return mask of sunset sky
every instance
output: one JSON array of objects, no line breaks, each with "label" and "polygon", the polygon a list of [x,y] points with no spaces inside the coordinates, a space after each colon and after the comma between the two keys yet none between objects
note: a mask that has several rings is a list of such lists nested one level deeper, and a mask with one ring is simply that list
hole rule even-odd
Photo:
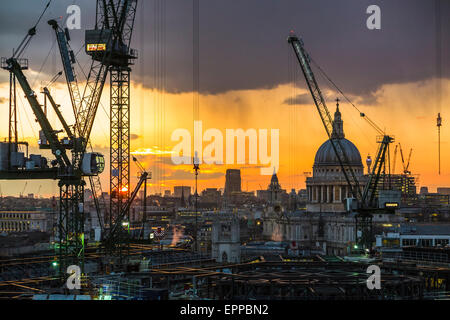
[{"label": "sunset sky", "polygon": [[[448,124],[450,117],[450,21],[446,18],[450,12],[449,1],[408,0],[382,1],[322,0],[318,1],[260,0],[234,1],[200,0],[200,78],[199,120],[203,121],[203,132],[210,128],[217,128],[225,136],[225,129],[280,129],[280,166],[278,174],[282,187],[287,190],[304,188],[305,172],[311,172],[315,153],[327,137],[291,48],[285,40],[291,29],[303,38],[306,48],[313,59],[359,108],[402,145],[405,156],[413,149],[410,170],[419,175],[419,186],[427,186],[433,191],[440,186],[450,186],[450,128]],[[172,131],[185,127],[193,136],[192,13],[192,0],[148,0],[139,2],[132,45],[139,51],[139,58],[133,69],[131,127],[133,152],[154,177],[149,183],[151,193],[163,191],[177,185],[195,185],[192,165],[174,165],[171,160],[171,149],[178,143],[171,140]],[[84,30],[92,28],[96,2],[60,0],[51,5],[38,27],[38,32],[24,55],[30,59],[30,68],[25,73],[37,93],[62,68],[53,33],[46,21],[52,18],[66,17],[66,8],[71,4],[78,4],[82,11],[82,30],[71,30],[72,46],[77,52],[83,44]],[[48,1],[17,0],[8,5],[12,9],[0,11],[0,56],[10,56]],[[327,100],[329,110],[334,113],[335,99],[339,97],[346,137],[357,146],[364,161],[368,154],[375,156],[377,132],[360,117],[358,112],[315,70],[316,76]],[[271,177],[260,175],[260,165],[201,165],[198,188],[214,187],[224,188],[224,174],[227,168],[241,168],[243,190],[266,189]],[[91,138],[95,149],[109,158],[109,85],[104,90]],[[30,109],[19,88],[19,136],[33,144],[32,153],[43,153],[35,149],[39,128]],[[8,73],[0,69],[0,138],[7,138],[8,88]],[[57,82],[50,88],[55,100],[61,104],[64,115],[74,122],[65,82]],[[56,181],[29,181],[24,193],[37,193],[40,185],[42,196],[56,195],[58,190]],[[381,30],[367,30],[366,25],[366,7],[375,3],[381,7]],[[14,182],[0,181],[2,195],[17,195],[24,189],[25,181]],[[438,167],[436,116],[439,111],[443,119],[441,134],[441,176]],[[86,72],[89,60],[82,50],[77,57]],[[101,177],[104,189],[108,190],[109,170],[109,165]],[[396,173],[401,171],[401,156],[397,154]],[[133,165],[132,184],[137,182],[137,168]],[[50,121],[59,129],[55,114],[50,114]],[[440,11],[440,28],[437,27],[436,5]],[[156,63],[164,63],[164,68],[155,68]]]}]

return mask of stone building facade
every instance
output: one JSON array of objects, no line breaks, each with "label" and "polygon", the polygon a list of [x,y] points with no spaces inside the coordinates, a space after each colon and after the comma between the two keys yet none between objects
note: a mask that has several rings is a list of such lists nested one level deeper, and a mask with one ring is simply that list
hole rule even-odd
[{"label": "stone building facade", "polygon": [[240,263],[241,257],[240,247],[241,243],[240,238],[240,225],[238,215],[234,213],[224,213],[214,219],[212,226],[211,243],[212,241],[212,258],[216,259],[217,262],[224,263]]}]

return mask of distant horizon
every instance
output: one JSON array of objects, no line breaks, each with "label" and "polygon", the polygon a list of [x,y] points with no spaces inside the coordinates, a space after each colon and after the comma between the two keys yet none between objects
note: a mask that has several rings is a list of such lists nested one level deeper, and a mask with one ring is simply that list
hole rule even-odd
[{"label": "distant horizon", "polygon": [[[164,196],[166,190],[171,191],[171,196],[175,195],[174,194],[174,187],[180,187],[182,186],[191,188],[191,195],[195,194],[194,193],[195,187],[187,185],[176,185],[170,189],[165,189],[161,192],[156,192],[150,193],[148,192],[147,196],[160,195]],[[420,189],[424,187],[428,188],[428,193],[433,194],[437,194],[439,189],[443,188],[450,190],[450,186],[439,186],[434,188],[430,188],[426,186],[421,186],[416,188],[416,193],[420,195]],[[34,194],[34,199],[50,199],[53,197],[58,197],[58,195],[51,195],[45,194],[45,195],[34,193],[26,193],[22,195],[22,198],[28,198],[28,195]],[[224,187],[207,187],[203,189],[199,189],[198,193],[200,197],[202,192],[208,189],[215,189],[222,192],[221,193],[223,196]],[[263,190],[267,190],[267,188],[260,189],[244,190],[241,185],[241,192],[255,192]],[[4,195],[6,194],[0,194],[0,197],[11,197],[20,198],[20,194],[17,195],[13,194]],[[288,189],[284,188],[282,183],[280,180],[280,187],[288,193],[293,189]],[[297,194],[300,190],[306,190],[306,188],[300,188],[295,190]],[[90,188],[85,188],[85,191],[90,190]],[[138,191],[143,192],[143,187]],[[109,196],[109,191],[102,191],[108,193]],[[269,181],[270,184],[270,178]]]},{"label": "distant horizon", "polygon": [[[406,154],[412,149],[410,172],[421,175],[416,187],[428,186],[431,191],[450,184],[450,140],[449,111],[445,106],[450,105],[450,43],[450,25],[444,14],[450,11],[450,2],[441,1],[440,10],[437,14],[434,1],[412,0],[378,1],[382,14],[381,30],[369,30],[366,25],[368,2],[345,0],[290,1],[252,0],[234,3],[214,0],[200,2],[199,47],[199,93],[194,91],[192,2],[176,0],[165,3],[165,17],[146,1],[139,1],[132,46],[140,52],[131,76],[130,150],[152,175],[148,188],[148,193],[162,193],[175,185],[195,185],[192,165],[175,165],[169,156],[177,142],[170,139],[176,129],[186,129],[193,135],[194,121],[202,121],[204,130],[215,128],[223,135],[227,129],[279,129],[279,181],[285,190],[305,188],[305,172],[311,172],[317,150],[328,139],[293,52],[286,40],[291,30],[304,40],[305,47],[312,58],[352,102],[348,102],[321,74],[317,66],[313,68],[331,114],[335,112],[335,100],[339,97],[345,135],[359,150],[363,163],[368,155],[374,157],[377,151],[377,132],[359,116],[362,111],[381,128],[400,142]],[[37,33],[24,54],[30,61],[30,68],[24,72],[36,93],[62,69],[54,32],[46,22],[57,17],[67,18],[66,8],[74,1],[61,0],[52,3],[37,28]],[[48,1],[17,0],[8,4],[8,10],[0,11],[0,57],[9,57],[14,46],[18,44]],[[225,185],[225,169],[240,169],[244,189],[259,190],[271,178],[260,174],[261,165],[251,165],[246,157],[245,165],[201,165],[198,183],[199,189]],[[105,155],[105,171],[100,177],[103,189],[109,190],[109,84],[107,80],[91,135],[94,150]],[[20,140],[30,142],[30,154],[42,154],[50,160],[54,157],[47,151],[39,150],[37,146],[39,127],[19,86],[18,91],[18,131]],[[77,3],[81,10],[81,29],[70,30],[70,45],[77,51],[84,46],[84,32],[93,27],[95,19],[95,1],[82,0]],[[75,123],[65,77],[61,77],[50,86],[51,93],[69,124]],[[25,193],[58,194],[57,181],[28,181]],[[8,108],[9,78],[7,70],[0,70],[0,110],[6,116]],[[0,181],[1,194],[17,194],[24,190],[25,181]],[[438,142],[436,119],[438,112],[442,116],[441,139],[441,175],[438,174]],[[8,136],[8,117],[4,116],[0,124],[0,141]],[[131,190],[138,181],[138,168],[131,162],[130,185]],[[82,49],[77,56],[80,66],[89,65],[90,57]],[[55,114],[49,111],[49,120],[56,129],[61,129]],[[81,90],[85,84],[81,71],[76,65]],[[401,171],[401,158],[397,154],[396,173]],[[195,96],[199,109],[194,112],[193,105]],[[391,144],[391,164],[394,151]],[[38,101],[44,101],[39,92]],[[164,65],[163,69],[153,66]],[[440,32],[436,31],[438,21]]]}]

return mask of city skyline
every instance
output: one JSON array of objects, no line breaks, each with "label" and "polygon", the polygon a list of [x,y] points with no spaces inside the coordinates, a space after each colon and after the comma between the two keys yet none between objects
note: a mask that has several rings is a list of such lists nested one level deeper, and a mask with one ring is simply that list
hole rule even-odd
[{"label": "city skyline", "polygon": [[[449,148],[450,130],[446,123],[450,116],[445,107],[450,104],[450,77],[447,71],[449,46],[444,40],[441,44],[441,61],[436,61],[438,44],[436,37],[434,5],[417,1],[406,14],[400,15],[406,2],[395,4],[380,2],[383,13],[383,26],[379,33],[365,29],[366,3],[355,5],[345,1],[338,5],[326,0],[316,4],[286,2],[276,8],[281,11],[262,25],[249,14],[253,8],[259,18],[269,14],[273,8],[269,1],[262,1],[259,6],[245,4],[239,5],[236,26],[228,30],[225,22],[238,7],[224,6],[219,2],[201,3],[200,34],[200,73],[199,118],[195,119],[192,110],[192,17],[178,15],[179,10],[191,10],[190,5],[179,1],[166,5],[166,40],[155,44],[156,38],[142,31],[157,25],[144,22],[147,16],[154,18],[153,7],[142,3],[136,22],[136,34],[133,44],[145,57],[136,64],[132,81],[131,150],[154,176],[149,183],[150,192],[160,192],[175,185],[194,185],[194,174],[190,165],[174,165],[170,160],[170,152],[176,143],[170,140],[171,132],[180,128],[192,129],[194,120],[201,120],[206,128],[215,128],[224,133],[226,129],[280,129],[280,168],[277,176],[286,190],[305,188],[305,172],[311,172],[315,153],[327,137],[286,39],[291,29],[303,37],[310,55],[344,91],[358,107],[399,142],[405,150],[413,149],[410,168],[413,174],[420,174],[419,186],[428,186],[431,190],[449,185],[450,177]],[[38,92],[45,81],[37,78],[50,80],[61,67],[56,47],[45,57],[55,38],[45,20],[61,15],[65,17],[65,10],[70,1],[62,1],[52,7],[38,27],[38,35],[31,43],[29,51],[34,52],[26,75],[32,80],[34,90]],[[360,118],[358,112],[321,78],[320,85],[325,94],[330,112],[334,112],[336,98],[340,97],[346,135],[359,148],[363,162],[368,155],[374,156],[377,149],[376,132]],[[257,190],[271,177],[259,175],[259,166],[202,165],[199,176],[199,189],[224,185],[226,168],[242,169],[243,189]],[[105,155],[108,168],[109,122],[107,115],[108,97],[104,94],[91,137],[95,149]],[[33,121],[34,117],[19,88],[19,136],[31,144],[31,150],[37,152],[38,124]],[[14,33],[7,28],[0,33],[1,56],[7,56],[26,31],[29,23],[25,19],[14,26]],[[56,101],[61,104],[64,115],[73,122],[73,118],[65,84],[57,81],[51,89]],[[42,184],[41,193],[45,195],[58,194],[57,182],[29,181],[27,188],[35,192]],[[7,72],[0,72],[0,109],[8,110],[8,91]],[[437,174],[437,141],[436,116],[439,111],[443,119],[441,134],[441,175]],[[19,194],[23,188],[23,183],[1,181],[2,194]],[[82,24],[82,30],[71,30],[72,44],[78,50],[86,25]],[[82,21],[91,21],[92,12],[90,3],[81,0]],[[155,59],[164,60],[167,69],[164,74],[151,68]],[[319,23],[322,18],[341,27],[331,33]],[[178,50],[168,50],[167,56],[156,56],[152,46],[160,49],[166,46]],[[441,19],[441,37],[448,35],[450,29],[447,21]],[[234,54],[231,49],[238,44],[252,55]],[[108,189],[109,174],[107,169],[101,176],[104,189]],[[0,137],[7,137],[7,123],[1,123]],[[137,169],[132,165],[132,184],[137,182]],[[82,66],[88,57],[82,52],[79,56]],[[23,16],[34,15],[34,10],[21,12]],[[327,13],[317,9],[324,4],[328,7]],[[50,121],[56,124],[56,116],[50,113]],[[400,172],[401,164],[398,158],[396,172]],[[274,45],[269,48],[262,45],[268,41]],[[20,0],[11,9],[19,9]],[[45,1],[34,4],[39,9]],[[158,85],[164,77],[165,86]],[[287,10],[288,5],[299,10]],[[422,21],[417,26],[411,21]],[[443,12],[448,4],[443,3]]]},{"label": "city skyline", "polygon": [[303,301],[350,301],[450,300],[450,74],[450,1],[440,0],[257,0],[235,1],[213,0],[15,0],[0,11],[0,113],[0,201],[0,300],[63,301],[149,301],[166,315],[211,317],[260,315],[277,316],[287,300],[296,310]]}]

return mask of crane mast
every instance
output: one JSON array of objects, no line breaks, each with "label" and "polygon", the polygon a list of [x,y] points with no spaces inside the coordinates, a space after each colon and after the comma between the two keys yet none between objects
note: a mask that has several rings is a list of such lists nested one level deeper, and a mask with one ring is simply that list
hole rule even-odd
[{"label": "crane mast", "polygon": [[[86,53],[92,57],[91,73],[97,74],[93,81],[89,82],[83,95],[83,101],[92,101],[84,104],[80,112],[80,123],[86,118],[89,122],[92,118],[88,114],[95,114],[99,99],[99,93],[103,88],[108,72],[110,76],[110,209],[107,224],[110,234],[107,238],[114,238],[114,233],[111,234],[113,226],[120,224],[123,217],[123,210],[127,210],[125,216],[129,216],[129,208],[127,204],[130,197],[130,94],[131,66],[137,57],[136,51],[130,48],[131,39],[133,31],[137,4],[137,0],[97,0],[96,22],[95,29],[86,31]],[[106,242],[106,250],[111,256],[118,255],[122,259],[122,251],[121,238]],[[91,126],[87,125],[83,131],[89,133]]]},{"label": "crane mast", "polygon": [[[97,21],[96,30],[87,31],[87,38],[91,37],[95,38],[98,29],[103,28],[103,35],[97,36],[97,39],[112,37],[111,54],[106,60],[102,53],[102,45],[105,44],[108,49],[108,41],[101,41],[87,42],[88,50],[94,61],[104,61],[101,63],[107,63],[110,74],[110,194],[110,214],[108,223],[111,233],[114,225],[120,224],[124,216],[122,212],[126,210],[125,216],[129,216],[129,209],[126,205],[130,197],[130,94],[131,66],[137,57],[136,51],[130,47],[136,12],[137,0],[123,0],[115,3],[97,0]],[[121,246],[117,245],[122,240],[118,239],[110,242],[113,246],[106,248],[110,253],[117,252],[121,259]],[[93,50],[89,51],[90,43]]]}]

